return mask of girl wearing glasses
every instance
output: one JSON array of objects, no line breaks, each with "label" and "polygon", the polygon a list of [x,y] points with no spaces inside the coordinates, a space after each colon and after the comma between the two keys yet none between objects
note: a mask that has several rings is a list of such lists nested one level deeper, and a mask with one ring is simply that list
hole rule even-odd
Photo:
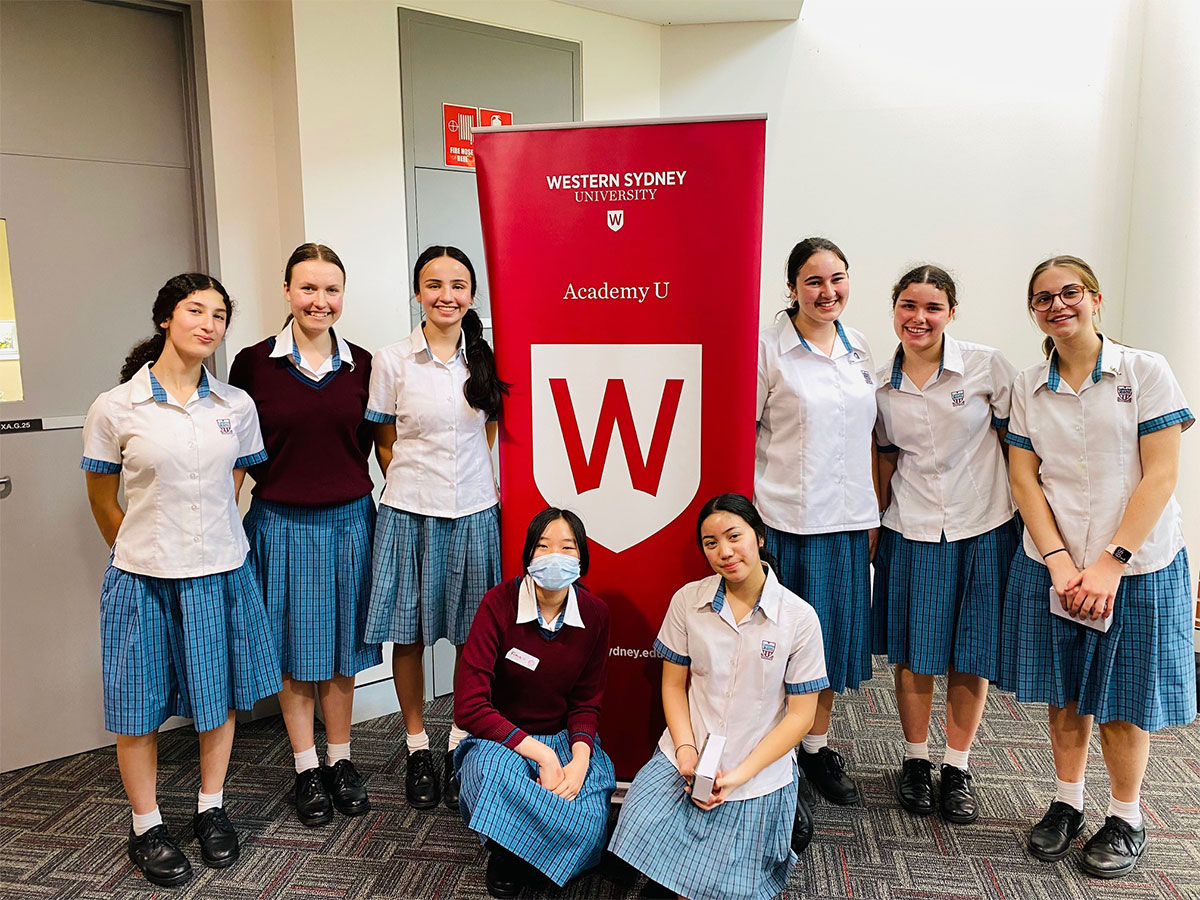
[{"label": "girl wearing glasses", "polygon": [[1147,842],[1138,802],[1152,731],[1192,721],[1197,714],[1188,565],[1175,495],[1181,432],[1194,422],[1177,381],[1161,355],[1119,345],[1096,331],[1093,319],[1102,301],[1098,279],[1083,259],[1059,255],[1036,266],[1029,281],[1028,300],[1031,315],[1046,336],[1047,361],[1020,372],[1014,385],[1009,435],[1011,487],[1026,526],[1023,551],[1014,557],[1005,602],[1002,685],[1015,690],[1019,700],[1049,703],[1049,725],[1057,778],[1056,798],[1029,836],[1029,850],[1040,859],[1055,860],[1066,855],[1083,828],[1084,773],[1093,720],[1097,720],[1111,791],[1105,823],[1084,845],[1079,864],[1088,875],[1110,879],[1134,868]]},{"label": "girl wearing glasses", "polygon": [[[983,713],[989,681],[997,678],[1001,609],[1008,572],[1018,539],[999,433],[1008,425],[1011,385],[1017,371],[997,349],[956,340],[944,332],[957,307],[955,282],[943,269],[925,264],[906,273],[892,289],[894,329],[901,342],[889,364],[879,370],[877,438],[880,444],[880,483],[885,509],[875,568],[873,613],[875,652],[886,653],[895,670],[895,689],[906,748],[898,783],[900,804],[912,814],[928,815],[938,807],[944,820],[965,825],[979,817],[967,764],[970,748]],[[928,742],[934,676],[948,674],[946,745],[937,801],[934,795]]]},{"label": "girl wearing glasses", "polygon": [[[870,603],[870,555],[880,520],[872,469],[872,431],[876,420],[875,375],[868,344],[860,332],[843,326],[839,319],[849,299],[848,264],[844,253],[830,240],[813,237],[796,244],[787,260],[786,275],[791,304],[775,323],[760,334],[758,354],[757,426],[754,501],[767,525],[767,546],[779,560],[778,581],[812,605],[820,618],[830,685],[821,692],[811,733],[806,736],[797,758],[809,782],[833,803],[857,803],[857,786],[845,771],[843,757],[827,745],[834,695],[871,678]],[[812,825],[797,821],[797,852],[805,847]],[[796,812],[807,820],[803,799]]]}]

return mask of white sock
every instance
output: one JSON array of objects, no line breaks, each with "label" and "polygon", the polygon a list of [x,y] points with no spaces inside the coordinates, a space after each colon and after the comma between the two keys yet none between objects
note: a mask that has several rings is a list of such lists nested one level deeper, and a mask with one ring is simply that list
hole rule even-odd
[{"label": "white sock", "polygon": [[348,760],[351,758],[350,749],[350,741],[343,743],[327,743],[327,749],[325,762],[327,766],[332,766],[337,762],[341,760]]},{"label": "white sock", "polygon": [[448,748],[448,752],[454,751],[464,738],[468,737],[468,732],[460,728],[453,723],[449,733]]},{"label": "white sock", "polygon": [[1074,783],[1066,782],[1056,778],[1057,787],[1055,801],[1069,804],[1077,810],[1082,812],[1084,805],[1084,779]]},{"label": "white sock", "polygon": [[294,757],[295,769],[298,774],[318,767],[319,761],[316,750],[314,745],[306,750],[293,754]]},{"label": "white sock", "polygon": [[158,805],[150,813],[142,814],[132,813],[132,825],[134,834],[139,836],[155,826],[163,824],[163,819]]},{"label": "white sock", "polygon": [[930,759],[928,746],[928,742],[924,741],[917,743],[905,741],[905,760],[914,759],[920,759],[928,761]]},{"label": "white sock", "polygon": [[817,753],[820,749],[828,746],[828,733],[822,734],[812,734],[810,733],[803,738],[802,742],[802,746],[805,752],[812,754]]},{"label": "white sock", "polygon": [[409,753],[413,753],[423,750],[428,750],[430,745],[428,735],[423,728],[418,734],[410,734],[406,733],[406,740]]},{"label": "white sock", "polygon": [[218,808],[223,806],[223,789],[213,794],[206,794],[202,791],[198,793],[197,813],[202,813],[210,809]]},{"label": "white sock", "polygon": [[965,771],[968,769],[968,761],[970,749],[962,750],[956,750],[947,745],[943,760],[944,764],[952,766]]},{"label": "white sock", "polygon": [[1140,798],[1128,802],[1120,801],[1110,794],[1107,815],[1119,817],[1135,829],[1140,828],[1144,822],[1140,809]]}]

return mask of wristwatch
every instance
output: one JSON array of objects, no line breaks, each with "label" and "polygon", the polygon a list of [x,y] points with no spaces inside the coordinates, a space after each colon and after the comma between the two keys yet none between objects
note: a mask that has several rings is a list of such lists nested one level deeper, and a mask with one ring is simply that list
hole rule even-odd
[{"label": "wristwatch", "polygon": [[1114,543],[1106,547],[1106,552],[1113,556],[1116,560],[1124,565],[1129,563],[1132,557],[1131,551]]}]

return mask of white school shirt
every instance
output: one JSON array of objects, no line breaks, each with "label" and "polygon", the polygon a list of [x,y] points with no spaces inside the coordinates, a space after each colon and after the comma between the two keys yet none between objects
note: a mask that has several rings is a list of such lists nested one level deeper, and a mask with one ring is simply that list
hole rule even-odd
[{"label": "white school shirt", "polygon": [[190,578],[234,570],[243,564],[249,548],[235,499],[232,471],[260,463],[267,458],[255,406],[248,394],[201,371],[199,386],[185,405],[180,405],[158,382],[146,364],[130,380],[100,395],[90,407],[83,430],[84,455],[81,467],[87,471],[122,475],[127,509],[114,546],[113,566],[128,572],[160,578]]},{"label": "white school shirt", "polygon": [[[673,596],[653,648],[670,662],[690,667],[687,697],[696,748],[702,748],[710,732],[727,738],[719,769],[729,770],[740,764],[782,719],[786,710],[786,695],[816,692],[828,687],[821,627],[816,613],[810,605],[782,586],[769,568],[761,596],[749,616],[739,624],[724,599],[723,579],[717,574],[681,587]],[[742,800],[765,795],[791,783],[794,750],[768,766],[729,794],[727,800]],[[671,734],[667,728],[658,742],[662,753],[677,766]]]},{"label": "white school shirt", "polygon": [[[1091,376],[1084,380],[1078,395],[1059,376],[1055,352],[1048,360],[1021,371],[1014,384],[1008,443],[1038,455],[1041,486],[1065,544],[1077,568],[1082,569],[1094,563],[1111,543],[1141,475],[1139,437],[1180,423],[1185,431],[1194,421],[1177,380],[1160,354],[1119,345],[1102,336],[1102,348]],[[1125,574],[1145,574],[1167,567],[1184,544],[1180,507],[1173,493],[1156,524],[1125,570]],[[1023,548],[1028,557],[1040,562],[1042,558],[1026,529]]]},{"label": "white school shirt", "polygon": [[1012,383],[1017,369],[995,348],[956,340],[944,334],[942,360],[937,372],[922,391],[902,370],[903,348],[898,346],[891,364],[878,370],[876,433],[883,452],[899,452],[895,474],[891,478],[892,497],[881,524],[911,540],[929,542],[956,541],[980,535],[1009,521],[1014,512],[1002,450],[995,429],[1008,427]]},{"label": "white school shirt", "polygon": [[349,344],[336,334],[331,327],[330,332],[333,339],[331,354],[315,370],[310,368],[294,343],[291,320],[276,337],[274,346],[269,355],[270,358],[289,357],[297,371],[312,381],[321,381],[327,374],[338,371],[343,364],[353,370],[355,364]]},{"label": "white school shirt", "polygon": [[431,354],[420,323],[408,337],[384,348],[374,355],[366,418],[373,422],[395,424],[397,435],[381,501],[391,507],[422,515],[452,518],[465,516],[490,508],[499,501],[486,434],[487,414],[469,405],[462,391],[469,375],[463,339],[455,355],[445,364]]},{"label": "white school shirt", "polygon": [[872,431],[876,421],[875,381],[869,346],[861,333],[838,322],[832,357],[804,341],[788,317],[782,315],[774,325],[762,331],[759,337],[754,502],[765,522],[775,529],[795,534],[815,534],[867,529],[879,526],[878,505],[872,474]]},{"label": "white school shirt", "polygon": [[548,623],[543,619],[536,597],[535,584],[532,576],[527,575],[523,577],[519,590],[517,604],[516,625],[536,621],[541,628],[550,633],[557,633],[564,624],[583,629],[585,625],[580,613],[575,588],[572,584],[567,590],[567,598],[563,609],[553,623]]}]

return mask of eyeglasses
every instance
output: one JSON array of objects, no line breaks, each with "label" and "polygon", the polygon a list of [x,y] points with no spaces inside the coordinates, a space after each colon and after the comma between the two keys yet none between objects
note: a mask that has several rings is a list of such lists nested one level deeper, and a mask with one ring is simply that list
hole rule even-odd
[{"label": "eyeglasses", "polygon": [[1065,306],[1072,307],[1077,305],[1082,301],[1084,294],[1089,291],[1084,286],[1077,284],[1067,284],[1058,293],[1042,292],[1034,294],[1030,300],[1030,305],[1034,310],[1041,311],[1048,310],[1053,304],[1055,298],[1060,298]]}]

